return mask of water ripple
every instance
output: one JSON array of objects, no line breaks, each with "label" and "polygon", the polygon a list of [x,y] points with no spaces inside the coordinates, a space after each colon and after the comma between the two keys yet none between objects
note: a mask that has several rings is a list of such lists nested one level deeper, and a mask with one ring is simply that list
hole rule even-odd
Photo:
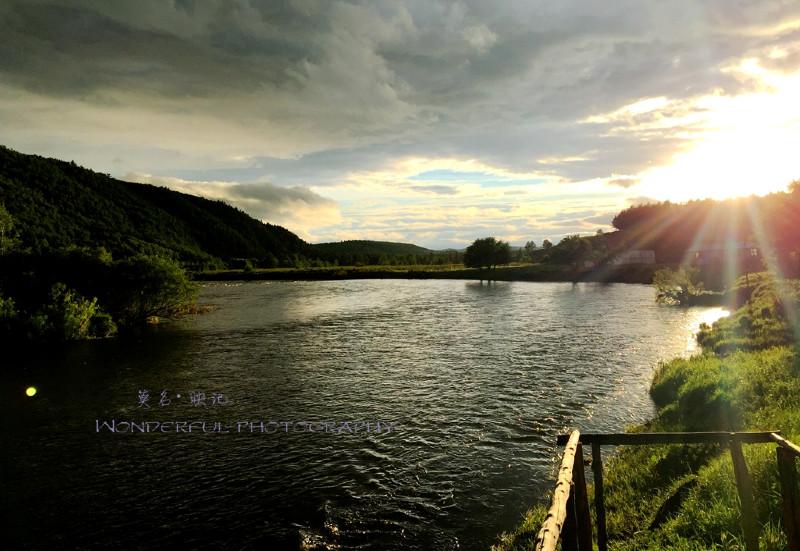
[{"label": "water ripple", "polygon": [[[713,309],[672,309],[655,306],[652,290],[644,286],[525,283],[476,284],[472,281],[382,281],[222,283],[205,286],[201,300],[218,307],[211,313],[165,327],[134,341],[82,343],[63,351],[15,360],[2,376],[4,444],[3,483],[8,489],[2,512],[14,527],[9,536],[14,547],[273,549],[487,549],[500,531],[511,529],[529,504],[547,494],[556,462],[554,436],[574,426],[586,431],[618,431],[653,414],[647,388],[657,361],[693,351],[692,331],[721,312]],[[229,434],[94,434],[94,419],[260,421],[330,423],[376,421],[397,423],[390,433],[289,432]],[[218,408],[195,408],[176,398],[198,389],[226,394],[232,404]],[[169,390],[173,404],[144,411],[136,403],[140,389]],[[32,383],[41,390],[36,400],[22,399],[17,391]]]}]

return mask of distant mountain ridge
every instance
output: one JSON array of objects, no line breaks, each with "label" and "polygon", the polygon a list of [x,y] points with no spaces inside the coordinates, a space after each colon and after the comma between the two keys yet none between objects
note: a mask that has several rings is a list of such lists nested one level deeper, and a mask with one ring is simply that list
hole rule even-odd
[{"label": "distant mountain ridge", "polygon": [[393,255],[426,254],[431,253],[436,251],[412,244],[406,243],[384,241],[364,240],[344,240],[346,241],[321,243],[312,245],[313,248],[321,253],[355,253],[372,255],[379,254]]},{"label": "distant mountain ridge", "polygon": [[184,262],[201,264],[237,258],[285,257],[305,252],[308,245],[296,235],[283,227],[264,223],[225,203],[149,185],[121,181],[65,161],[18,153],[0,145],[0,200],[12,216],[23,247],[39,252],[72,246],[104,247],[115,256],[127,256],[138,253],[159,253],[177,257]]},{"label": "distant mountain ridge", "polygon": [[140,253],[168,255],[196,269],[241,265],[245,258],[262,267],[309,265],[313,263],[377,263],[381,261],[410,260],[414,263],[436,252],[413,244],[363,240],[309,244],[284,227],[262,222],[226,203],[147,184],[125,182],[65,161],[20,153],[0,145],[0,201],[12,215],[22,248],[40,252],[71,247],[104,247],[115,257],[125,257]]}]

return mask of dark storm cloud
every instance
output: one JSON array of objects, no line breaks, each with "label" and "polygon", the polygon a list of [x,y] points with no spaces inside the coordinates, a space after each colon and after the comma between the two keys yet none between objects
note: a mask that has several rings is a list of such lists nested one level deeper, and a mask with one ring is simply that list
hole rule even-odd
[{"label": "dark storm cloud", "polygon": [[[171,29],[138,24],[136,20],[109,14],[78,2],[62,4],[27,2],[10,2],[0,13],[0,23],[4,30],[0,38],[0,70],[10,79],[29,89],[45,94],[81,96],[102,89],[115,88],[143,94],[156,93],[171,96],[200,96],[252,90],[263,84],[289,84],[287,68],[303,59],[312,59],[315,54],[311,48],[303,48],[284,37],[251,35],[234,26],[226,27],[223,22],[232,20],[221,6],[216,13],[220,19],[208,25],[201,37],[182,36]],[[250,65],[247,60],[258,58],[258,66]],[[172,9],[165,3],[164,11]]]}]

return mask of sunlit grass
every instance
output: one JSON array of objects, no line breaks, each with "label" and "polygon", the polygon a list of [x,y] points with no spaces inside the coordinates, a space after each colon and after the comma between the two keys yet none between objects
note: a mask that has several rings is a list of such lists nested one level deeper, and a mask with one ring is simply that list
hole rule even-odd
[{"label": "sunlit grass", "polygon": [[[788,321],[795,313],[800,295],[800,281],[780,281],[765,272],[734,282],[734,290],[750,282],[751,299],[733,315],[703,329],[706,351],[689,359],[677,359],[660,365],[656,372],[650,392],[658,409],[656,417],[644,426],[633,428],[640,431],[779,430],[788,439],[800,442],[800,362],[797,343]],[[730,455],[718,445],[686,446],[622,446],[605,464],[605,501],[610,549],[630,551],[643,549],[720,550],[744,550],[737,494]],[[774,444],[744,445],[744,454],[752,478],[760,548],[768,550],[786,549],[787,541],[780,524],[781,506]],[[529,511],[516,530],[502,535],[496,549],[503,551],[531,549],[545,502]],[[657,512],[670,498],[673,505],[659,518]]]}]

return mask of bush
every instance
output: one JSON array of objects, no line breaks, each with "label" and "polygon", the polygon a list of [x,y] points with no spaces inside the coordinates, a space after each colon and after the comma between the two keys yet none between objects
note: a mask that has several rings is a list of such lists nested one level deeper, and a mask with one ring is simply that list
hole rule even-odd
[{"label": "bush", "polygon": [[50,294],[50,302],[46,305],[31,318],[30,323],[33,337],[46,339],[63,340],[79,340],[99,336],[108,336],[116,332],[116,328],[110,316],[102,311],[98,305],[96,297],[90,300],[83,297],[62,283],[57,283],[52,288]]},{"label": "bush", "polygon": [[114,263],[112,271],[112,278],[114,285],[108,300],[111,310],[120,324],[127,327],[144,325],[150,317],[174,317],[190,308],[194,303],[198,289],[189,279],[186,273],[176,261],[162,257],[141,255]]},{"label": "bush", "polygon": [[105,312],[97,311],[90,321],[90,327],[89,331],[92,336],[100,338],[104,338],[114,336],[117,332],[117,326],[111,315]]},{"label": "bush", "polygon": [[662,268],[655,272],[653,278],[653,283],[657,292],[657,300],[662,303],[687,305],[690,301],[690,297],[699,295],[703,290],[703,285],[698,280],[698,271],[694,268],[681,268],[677,270],[673,270],[669,268]]},{"label": "bush", "polygon": [[0,340],[2,336],[10,333],[17,320],[18,313],[15,307],[15,301],[11,298],[5,298],[0,294]]}]

